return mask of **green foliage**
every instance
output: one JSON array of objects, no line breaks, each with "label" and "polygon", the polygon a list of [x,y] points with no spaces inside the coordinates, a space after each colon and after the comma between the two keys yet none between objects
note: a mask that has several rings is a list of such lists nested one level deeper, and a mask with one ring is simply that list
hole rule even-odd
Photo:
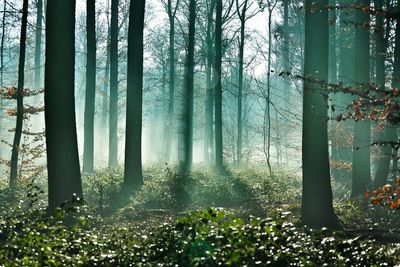
[{"label": "green foliage", "polygon": [[83,184],[85,200],[86,202],[91,204],[99,214],[103,214],[105,209],[106,210],[110,209],[114,198],[118,195],[121,190],[121,186],[123,179],[123,172],[121,168],[116,170],[104,170],[90,175],[84,176],[82,180]]},{"label": "green foliage", "polygon": [[[210,170],[195,170],[187,177],[183,177],[173,168],[161,169],[157,167],[146,168],[144,175],[145,183],[141,190],[128,195],[121,187],[123,174],[121,169],[114,171],[102,171],[90,176],[83,177],[85,192],[85,203],[89,208],[76,199],[50,214],[45,208],[45,195],[43,191],[43,179],[20,182],[13,195],[4,188],[0,193],[1,207],[0,222],[0,265],[5,266],[220,266],[266,266],[375,266],[394,265],[393,259],[400,253],[400,247],[386,246],[370,241],[371,237],[359,233],[364,228],[379,230],[384,221],[376,221],[373,216],[377,211],[344,198],[337,203],[337,211],[346,226],[360,231],[341,233],[332,233],[325,230],[312,231],[296,225],[299,214],[299,205],[301,197],[301,179],[278,172],[271,175],[263,168],[252,168],[244,172],[228,172],[224,175],[218,175]],[[380,218],[387,221],[390,216],[379,213]],[[268,214],[269,218],[261,219],[247,214],[257,214],[260,218]],[[208,206],[219,206],[224,208],[203,208]],[[394,219],[392,226],[397,226],[398,219]],[[183,210],[195,210],[182,215]]]},{"label": "green foliage", "polygon": [[0,263],[5,266],[154,266],[210,266],[225,265],[242,266],[246,265],[301,266],[375,266],[393,265],[393,263],[376,244],[370,241],[362,241],[357,238],[347,238],[340,234],[330,233],[325,230],[315,232],[297,228],[285,219],[287,214],[280,214],[274,217],[263,219],[252,217],[247,220],[228,216],[224,210],[210,208],[193,212],[174,221],[166,219],[161,225],[144,227],[134,226],[129,227],[103,224],[99,227],[99,221],[89,215],[83,207],[75,206],[73,214],[76,223],[70,227],[62,223],[67,213],[65,210],[59,209],[51,217],[38,210],[14,217],[1,224],[0,245]]}]

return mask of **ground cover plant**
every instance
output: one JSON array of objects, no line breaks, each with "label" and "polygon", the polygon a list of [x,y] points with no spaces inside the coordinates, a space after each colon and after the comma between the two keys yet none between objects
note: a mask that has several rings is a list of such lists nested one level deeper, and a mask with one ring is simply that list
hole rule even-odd
[{"label": "ground cover plant", "polygon": [[212,175],[207,171],[195,170],[188,181],[188,186],[184,188],[189,199],[199,200],[181,202],[177,197],[181,194],[176,189],[177,174],[173,170],[151,167],[145,170],[145,183],[142,191],[129,195],[121,191],[121,184],[117,182],[121,171],[103,171],[84,178],[89,198],[83,202],[76,198],[49,214],[42,202],[45,195],[38,180],[18,185],[19,201],[9,198],[6,191],[2,191],[3,202],[17,209],[11,212],[2,214],[0,220],[0,263],[6,266],[245,266],[394,266],[400,249],[378,235],[379,231],[396,226],[384,221],[373,221],[383,213],[374,210],[374,206],[368,207],[368,201],[363,199],[365,207],[361,210],[360,205],[340,202],[337,207],[345,230],[333,232],[326,229],[310,229],[299,222],[299,178],[281,173],[270,175],[262,168],[254,167],[248,173],[232,172],[220,181],[218,175]]}]

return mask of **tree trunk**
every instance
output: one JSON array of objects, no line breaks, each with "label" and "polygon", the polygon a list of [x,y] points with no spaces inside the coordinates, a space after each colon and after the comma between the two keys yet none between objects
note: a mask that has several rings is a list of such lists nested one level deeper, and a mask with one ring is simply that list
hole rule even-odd
[{"label": "tree trunk", "polygon": [[184,160],[182,168],[182,171],[185,175],[191,171],[193,158],[193,119],[194,85],[194,60],[195,30],[196,8],[196,0],[190,0],[189,5],[189,20],[188,43],[188,48],[185,69],[185,90],[186,88],[185,97],[184,126]]},{"label": "tree trunk", "polygon": [[141,138],[142,140],[142,117],[143,71],[143,32],[144,26],[145,0],[131,0],[130,5],[128,39],[128,59],[127,94],[126,129],[125,160],[124,185],[126,189],[136,189],[143,184]]},{"label": "tree trunk", "polygon": [[[100,128],[102,132],[107,130],[107,122],[109,111],[109,93],[108,93],[110,73],[110,31],[111,33],[110,27],[108,22],[107,46],[106,44],[106,59],[104,71],[103,89],[101,95],[102,93],[102,106],[100,124]],[[106,135],[102,135],[102,138],[99,144],[98,143],[100,150],[101,155],[105,155],[107,152],[106,148],[107,146],[107,142]],[[108,12],[109,10],[109,5],[107,8]]]},{"label": "tree trunk", "polygon": [[208,10],[206,38],[207,42],[207,55],[206,78],[206,90],[205,113],[205,121],[204,144],[204,160],[206,164],[211,163],[212,154],[214,150],[213,147],[213,101],[214,103],[213,90],[212,72],[213,64],[213,40],[212,36],[214,31],[213,30],[213,16],[215,5],[215,0],[211,0],[210,7],[209,12]]},{"label": "tree trunk", "polygon": [[[354,71],[354,61],[348,59],[354,58],[354,31],[353,27],[349,22],[354,19],[348,14],[353,14],[352,10],[344,9],[340,9],[339,46],[339,59],[338,80],[343,83],[344,86],[348,86],[352,85],[354,81],[351,78]],[[352,161],[352,139],[353,121],[341,121],[338,126],[341,131],[339,134],[341,137],[338,144],[338,157],[341,163],[348,165],[351,165]],[[342,93],[338,93],[336,97],[337,102],[333,104],[337,107],[344,107],[351,103],[353,97]],[[351,182],[351,169],[341,168],[343,169],[337,170],[342,181]],[[344,0],[340,0],[339,3],[344,5],[348,2]],[[344,108],[337,111],[340,112],[345,112]]]},{"label": "tree trunk", "polygon": [[4,0],[3,7],[2,26],[1,46],[0,49],[0,87],[3,87],[4,85],[4,48],[5,38],[6,26],[5,22],[7,9],[7,0]]},{"label": "tree trunk", "polygon": [[36,26],[35,47],[35,89],[37,90],[40,88],[41,84],[41,66],[42,44],[42,35],[43,7],[43,0],[38,0],[36,8],[37,8]]},{"label": "tree trunk", "polygon": [[[5,24],[6,15],[7,7],[6,9],[7,4],[6,0],[4,0],[3,5],[2,28],[2,34],[0,44],[0,87],[1,89],[4,85],[4,53],[5,33],[6,29]],[[1,95],[0,96],[0,125],[3,125],[3,99]],[[3,155],[3,151],[4,150],[0,149],[0,157],[4,156]],[[4,129],[0,129],[0,136],[4,136],[2,134]]]},{"label": "tree trunk", "polygon": [[[395,88],[400,88],[400,23],[397,19],[396,23],[395,38],[394,64],[393,71],[392,87]],[[398,152],[399,148],[395,147],[393,150],[392,161],[393,166],[392,168],[393,176],[394,178],[398,177]],[[391,137],[394,140],[398,141],[398,138],[397,129],[393,127],[394,129],[391,130]]]},{"label": "tree trunk", "polygon": [[224,171],[223,160],[223,146],[222,123],[222,60],[222,0],[216,0],[216,17],[215,24],[216,22],[215,31],[215,55],[214,78],[216,83],[214,92],[215,94],[215,145],[216,167],[217,171],[222,172]]},{"label": "tree trunk", "polygon": [[172,7],[172,0],[168,0],[167,9],[169,21],[169,91],[168,114],[168,128],[166,134],[165,159],[166,163],[170,162],[171,154],[171,148],[172,138],[174,127],[174,111],[175,89],[175,12]]},{"label": "tree trunk", "polygon": [[268,18],[268,37],[269,43],[268,48],[268,52],[267,75],[267,88],[266,111],[266,116],[264,116],[266,132],[264,129],[264,153],[266,154],[267,166],[271,175],[272,173],[272,169],[270,159],[271,161],[270,149],[271,151],[271,114],[270,110],[271,104],[271,93],[270,95],[271,87],[270,79],[271,69],[272,37],[272,13],[273,9],[269,5]]},{"label": "tree trunk", "polygon": [[84,119],[84,142],[83,165],[83,173],[92,173],[94,170],[94,125],[95,101],[96,79],[96,44],[95,13],[95,0],[87,0],[87,48],[86,83],[85,108]]},{"label": "tree trunk", "polygon": [[[385,64],[387,49],[387,43],[384,34],[384,18],[381,16],[376,16],[376,25],[377,31],[375,31],[376,49],[376,83],[381,90],[385,90]],[[376,188],[383,186],[387,181],[389,174],[389,169],[390,163],[392,156],[392,147],[389,145],[383,145],[380,149],[379,159],[377,169],[375,175],[373,186]],[[392,132],[397,130],[396,128],[390,125],[386,124],[384,132],[379,134],[380,139],[382,139],[378,141],[394,141]],[[375,5],[377,10],[381,10],[383,7],[383,0],[375,0]]]},{"label": "tree trunk", "polygon": [[[284,28],[283,43],[283,67],[284,67],[283,71],[286,75],[284,73],[284,95],[290,99],[290,81],[289,76],[291,73],[289,43],[289,38],[290,40],[289,33],[290,33],[289,26],[289,0],[283,0],[284,9],[283,24]],[[286,119],[284,125],[284,131],[283,133],[284,143],[285,163],[288,164],[289,160],[288,148],[289,144],[288,139],[289,124]],[[288,101],[286,101],[286,108],[288,111],[290,107]]]},{"label": "tree trunk", "polygon": [[[330,22],[329,33],[329,83],[337,83],[337,34],[336,23],[337,15],[336,8],[331,8],[329,11],[329,18]],[[331,143],[331,160],[336,163],[338,163],[340,159],[339,157],[338,144],[338,138],[341,138],[337,132],[338,122],[331,120],[330,123],[330,128],[329,135]],[[338,170],[337,166],[332,168],[331,173],[333,178],[338,178],[340,174]],[[329,97],[333,100],[329,105],[334,105],[338,100],[338,94],[333,94]],[[330,0],[328,4],[332,7],[336,7],[336,0]],[[338,115],[336,112],[332,111],[331,110],[330,117],[334,117]]]},{"label": "tree trunk", "polygon": [[111,7],[111,13],[110,46],[110,97],[109,120],[109,162],[108,164],[109,168],[114,169],[117,167],[118,163],[118,12],[119,0],[112,0]]},{"label": "tree trunk", "polygon": [[26,42],[27,28],[28,6],[28,0],[24,0],[23,3],[22,15],[21,28],[20,45],[19,58],[18,77],[17,94],[17,112],[15,133],[13,142],[11,160],[11,164],[9,185],[11,188],[15,188],[17,180],[18,164],[18,160],[23,123],[24,108],[23,105],[23,92],[24,88],[25,68]]},{"label": "tree trunk", "polygon": [[[302,143],[303,171],[302,214],[302,221],[307,225],[314,228],[328,227],[333,228],[339,228],[339,223],[334,211],[332,201],[332,191],[330,181],[330,175],[327,130],[327,102],[323,95],[325,89],[311,80],[306,80],[304,84],[303,121]],[[320,80],[327,81],[328,77],[328,13],[325,7],[329,2],[326,0],[319,0],[315,2],[311,0],[306,0],[305,5],[305,46],[304,77],[310,77]],[[313,12],[314,8],[322,9],[317,12]]]},{"label": "tree trunk", "polygon": [[[354,125],[353,156],[352,181],[352,195],[353,197],[361,195],[366,191],[371,182],[370,162],[371,126],[369,120],[367,119],[362,121],[356,121]],[[370,89],[368,87],[369,79],[369,60],[370,56],[369,45],[370,45],[369,38],[369,30],[359,26],[360,27],[356,27],[355,44],[355,58],[354,81],[358,87],[362,92],[366,92]],[[360,10],[355,10],[355,20],[359,25],[363,25],[369,21],[369,14]],[[358,0],[357,4],[361,6],[369,6],[370,2],[369,0]]]},{"label": "tree trunk", "polygon": [[242,156],[242,141],[243,129],[242,125],[243,119],[242,111],[243,95],[243,70],[244,52],[245,36],[246,16],[247,6],[248,0],[245,0],[242,11],[238,10],[240,22],[240,35],[239,46],[238,67],[239,71],[238,76],[238,100],[237,98],[238,103],[237,124],[237,164],[240,165]]},{"label": "tree trunk", "polygon": [[75,0],[47,0],[46,25],[46,53],[45,76],[45,112],[46,134],[47,157],[49,202],[49,208],[52,209],[61,205],[64,201],[70,200],[75,193],[78,197],[82,197],[82,189],[76,130],[75,106],[74,91],[75,39]]}]

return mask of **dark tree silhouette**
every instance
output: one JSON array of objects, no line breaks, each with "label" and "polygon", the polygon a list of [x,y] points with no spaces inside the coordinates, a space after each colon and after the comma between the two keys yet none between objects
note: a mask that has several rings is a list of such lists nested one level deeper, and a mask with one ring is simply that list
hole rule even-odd
[{"label": "dark tree silhouette", "polygon": [[43,0],[38,0],[36,4],[37,13],[35,35],[36,33],[35,40],[35,88],[36,90],[40,88],[41,84],[41,72],[42,50],[42,33],[43,29],[42,25],[43,19]]},{"label": "dark tree silhouette", "polygon": [[[327,101],[323,95],[324,87],[311,81],[306,79],[304,83],[303,108],[302,156],[303,166],[302,221],[310,227],[319,228],[324,226],[334,228],[339,227],[339,223],[334,211],[332,201],[332,191],[330,181],[330,174],[327,131]],[[319,0],[315,2],[311,0],[306,0],[305,5],[305,45],[304,76],[320,80],[327,81],[328,77],[328,12],[324,7],[328,4],[328,0]],[[314,12],[317,7],[318,12]]]},{"label": "dark tree silhouette", "polygon": [[83,172],[88,173],[92,173],[94,169],[94,128],[95,106],[96,77],[96,36],[95,21],[96,17],[95,12],[95,0],[87,0],[87,18],[86,22],[87,38],[87,51],[86,74],[86,90],[85,101],[84,124],[84,141]]},{"label": "dark tree silhouette", "polygon": [[188,43],[187,52],[185,66],[185,100],[184,123],[184,160],[182,168],[182,173],[187,174],[191,170],[193,158],[193,118],[194,84],[194,56],[195,34],[196,3],[196,0],[190,0],[189,5],[189,20]]},{"label": "dark tree silhouette", "polygon": [[74,91],[75,40],[75,0],[47,0],[46,23],[46,51],[45,74],[45,112],[46,134],[48,181],[48,196],[50,209],[57,207],[65,201],[71,199],[75,193],[78,197],[82,197],[82,189],[77,142]]},{"label": "dark tree silhouette", "polygon": [[215,63],[214,67],[215,89],[214,91],[215,95],[215,147],[216,165],[216,169],[220,172],[224,172],[223,157],[223,145],[222,122],[222,65],[222,7],[222,0],[216,0],[215,38]]},{"label": "dark tree silhouette", "polygon": [[[375,32],[376,52],[376,76],[375,83],[383,90],[385,90],[385,63],[389,38],[390,23],[390,19],[387,17],[386,35],[385,37],[384,22],[384,16],[376,16],[376,23],[377,31]],[[374,188],[378,188],[386,184],[389,174],[389,168],[392,157],[392,146],[388,144],[382,144],[380,151],[380,156],[373,183]],[[396,127],[387,123],[385,127],[384,132],[379,135],[378,139],[385,141],[397,141],[397,136]],[[381,10],[383,6],[383,0],[376,0],[375,5],[377,10]],[[400,52],[400,43],[395,43],[395,51]],[[395,61],[393,65],[397,66],[400,62]],[[399,40],[396,34],[395,40]],[[395,83],[392,84],[397,87]]]},{"label": "dark tree silhouette", "polygon": [[18,78],[17,93],[16,97],[17,101],[17,113],[15,133],[13,142],[11,160],[11,165],[9,183],[10,187],[13,188],[16,186],[18,169],[18,158],[22,133],[24,111],[23,102],[24,81],[25,77],[25,66],[26,44],[27,27],[28,7],[28,0],[23,0],[22,19],[21,24],[20,47],[19,55]]},{"label": "dark tree silhouette", "polygon": [[111,13],[110,46],[110,104],[109,127],[109,162],[108,164],[109,168],[116,168],[118,164],[118,12],[119,0],[112,0],[111,5]]},{"label": "dark tree silhouette", "polygon": [[125,161],[124,184],[127,189],[137,188],[143,184],[141,138],[142,140],[142,109],[143,87],[143,32],[144,26],[145,0],[131,0],[130,5],[128,39],[128,66],[127,91],[126,133],[125,154]]},{"label": "dark tree silhouette", "polygon": [[213,140],[214,110],[213,106],[214,100],[213,91],[214,93],[212,71],[214,58],[213,57],[214,53],[213,49],[214,41],[213,35],[214,33],[214,25],[213,16],[215,8],[215,0],[206,1],[207,5],[207,22],[206,37],[207,47],[206,80],[206,89],[205,112],[204,142],[204,159],[205,163],[210,163],[212,158],[212,154],[214,150],[213,144],[214,144]]},{"label": "dark tree silhouette", "polygon": [[[364,120],[362,121],[356,121],[354,125],[353,157],[352,180],[352,196],[357,196],[362,195],[367,189],[371,182],[370,161],[371,126],[369,120]],[[370,43],[370,39],[369,28],[360,27],[356,27],[355,44],[355,57],[354,80],[360,91],[364,93],[369,91],[368,84],[370,79],[369,75],[370,57],[369,49]],[[355,17],[355,22],[360,25],[368,23],[370,16],[368,12],[363,12],[360,10],[356,10]],[[357,4],[361,6],[368,6],[371,2],[368,0],[358,0]]]}]

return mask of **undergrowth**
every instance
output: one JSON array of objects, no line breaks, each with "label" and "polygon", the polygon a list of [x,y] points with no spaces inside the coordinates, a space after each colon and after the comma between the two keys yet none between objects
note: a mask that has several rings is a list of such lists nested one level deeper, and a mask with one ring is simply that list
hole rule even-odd
[{"label": "undergrowth", "polygon": [[44,179],[25,180],[13,193],[3,186],[0,192],[0,265],[7,266],[246,266],[393,266],[400,253],[400,248],[388,241],[382,241],[372,235],[383,231],[389,235],[398,233],[390,228],[397,226],[398,216],[378,207],[370,207],[365,200],[353,201],[346,197],[349,190],[334,182],[333,187],[336,191],[336,210],[347,232],[330,232],[325,229],[317,231],[304,228],[299,223],[301,196],[301,178],[280,172],[269,175],[265,169],[253,167],[243,172],[231,171],[226,175],[218,175],[211,169],[196,169],[187,177],[183,177],[173,168],[149,167],[144,172],[145,184],[140,190],[128,195],[122,188],[123,170],[103,171],[83,177],[85,203],[77,202],[52,212],[46,210],[46,192]]}]

